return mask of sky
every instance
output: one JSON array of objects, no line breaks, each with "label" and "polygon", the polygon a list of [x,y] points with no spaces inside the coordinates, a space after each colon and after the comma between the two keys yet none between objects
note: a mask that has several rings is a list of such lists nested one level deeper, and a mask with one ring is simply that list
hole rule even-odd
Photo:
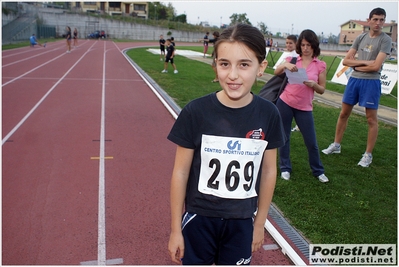
[{"label": "sky", "polygon": [[248,0],[234,1],[220,1],[210,0],[194,1],[173,0],[171,1],[162,1],[163,5],[171,2],[176,11],[176,15],[187,14],[187,23],[196,24],[202,21],[207,21],[211,25],[219,26],[222,24],[229,24],[231,21],[229,17],[234,13],[239,14],[246,13],[248,18],[252,25],[256,26],[261,22],[265,23],[269,30],[275,35],[277,32],[298,34],[305,29],[311,29],[317,34],[322,34],[326,36],[339,34],[341,25],[350,20],[359,20],[366,21],[371,10],[377,7],[384,8],[387,14],[386,18],[386,22],[393,20],[398,21],[398,1],[301,1],[280,1],[262,0],[254,1]]}]

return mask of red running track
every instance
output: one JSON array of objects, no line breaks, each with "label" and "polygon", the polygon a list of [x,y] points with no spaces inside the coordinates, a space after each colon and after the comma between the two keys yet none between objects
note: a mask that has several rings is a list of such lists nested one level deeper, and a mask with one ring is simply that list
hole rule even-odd
[{"label": "red running track", "polygon": [[[169,211],[169,183],[174,161],[175,145],[166,139],[174,119],[122,54],[121,50],[128,47],[147,46],[156,46],[156,43],[114,43],[110,41],[80,40],[79,46],[67,55],[65,42],[48,43],[47,47],[25,48],[2,51],[2,265],[69,265],[92,264],[161,265],[172,264],[167,251],[170,218]],[[262,250],[253,254],[253,264],[266,265],[292,265],[280,250]],[[265,244],[275,244],[269,234],[265,233]]]}]

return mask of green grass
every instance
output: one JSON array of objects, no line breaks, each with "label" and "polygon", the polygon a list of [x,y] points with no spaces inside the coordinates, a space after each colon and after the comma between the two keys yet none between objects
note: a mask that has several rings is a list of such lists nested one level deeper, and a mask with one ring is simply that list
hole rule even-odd
[{"label": "green grass", "polygon": [[[18,43],[2,45],[2,50],[6,50],[18,48],[25,47],[29,47],[30,45],[30,43],[28,39],[27,41],[19,42]],[[59,40],[61,39],[50,38],[46,38],[48,39],[39,39],[39,41],[42,45],[46,42],[54,42]]]},{"label": "green grass", "polygon": [[[277,182],[273,201],[284,214],[287,219],[313,243],[349,243],[356,244],[369,243],[373,244],[384,243],[397,243],[397,128],[381,123],[378,140],[373,154],[374,158],[372,165],[368,168],[363,168],[356,165],[365,149],[367,134],[367,126],[366,119],[362,116],[352,114],[343,142],[342,153],[328,156],[321,153],[321,158],[330,182],[323,184],[313,177],[308,164],[306,148],[300,132],[294,132],[291,137],[291,158],[293,165],[292,180],[286,181],[279,178]],[[180,74],[174,75],[170,65],[168,74],[161,74],[163,67],[163,62],[159,61],[159,56],[146,52],[144,48],[129,50],[128,55],[144,70],[183,108],[190,100],[221,89],[220,85],[209,82],[215,77],[209,65],[177,55],[175,61]],[[327,147],[333,141],[336,121],[340,110],[317,103],[314,103],[314,116],[318,141],[320,149]],[[261,84],[253,87],[255,94],[259,91]],[[192,47],[191,50],[202,51],[202,47]]]}]

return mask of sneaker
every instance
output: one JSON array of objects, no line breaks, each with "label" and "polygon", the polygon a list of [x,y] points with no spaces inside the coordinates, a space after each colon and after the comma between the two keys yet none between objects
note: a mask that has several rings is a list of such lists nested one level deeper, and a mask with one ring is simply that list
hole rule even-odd
[{"label": "sneaker", "polygon": [[299,127],[296,125],[295,127],[291,129],[291,132],[300,131]]},{"label": "sneaker", "polygon": [[174,70],[174,74],[177,74],[179,72],[176,70]]},{"label": "sneaker", "polygon": [[317,177],[320,182],[324,183],[329,182],[329,179],[327,178],[325,174],[322,174]]},{"label": "sneaker", "polygon": [[364,153],[362,158],[361,159],[358,164],[359,165],[363,167],[369,167],[369,166],[372,162],[372,155],[367,153]]},{"label": "sneaker", "polygon": [[281,178],[285,180],[289,180],[290,178],[290,172],[286,171],[281,173]]},{"label": "sneaker", "polygon": [[160,57],[160,61],[163,61],[162,57],[161,59]]},{"label": "sneaker", "polygon": [[46,47],[46,41],[44,44],[44,47]]},{"label": "sneaker", "polygon": [[330,154],[337,153],[341,153],[341,145],[337,146],[333,143],[332,144],[331,143],[327,149],[323,149],[322,152],[327,155]]},{"label": "sneaker", "polygon": [[167,73],[169,71],[166,70],[164,70],[160,73]]}]

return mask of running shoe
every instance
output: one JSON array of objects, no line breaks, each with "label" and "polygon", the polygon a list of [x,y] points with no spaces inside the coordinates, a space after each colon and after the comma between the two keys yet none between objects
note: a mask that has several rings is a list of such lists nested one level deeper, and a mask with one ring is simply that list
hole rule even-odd
[{"label": "running shoe", "polygon": [[169,71],[166,70],[164,70],[160,73],[167,73]]},{"label": "running shoe", "polygon": [[179,72],[176,70],[174,70],[174,74],[177,74]]},{"label": "running shoe", "polygon": [[296,125],[295,127],[291,129],[291,132],[300,131],[299,127]]},{"label": "running shoe", "polygon": [[372,155],[367,153],[364,153],[361,159],[358,164],[359,165],[363,167],[369,167],[369,166],[372,162]]},{"label": "running shoe", "polygon": [[281,178],[285,180],[290,180],[290,172],[286,171],[281,173]]},{"label": "running shoe", "polygon": [[324,183],[329,182],[329,179],[327,178],[325,174],[322,174],[317,177],[320,182]]},{"label": "running shoe", "polygon": [[338,145],[338,146],[333,143],[331,143],[328,148],[322,150],[323,153],[327,155],[335,153],[341,153],[341,145]]}]

